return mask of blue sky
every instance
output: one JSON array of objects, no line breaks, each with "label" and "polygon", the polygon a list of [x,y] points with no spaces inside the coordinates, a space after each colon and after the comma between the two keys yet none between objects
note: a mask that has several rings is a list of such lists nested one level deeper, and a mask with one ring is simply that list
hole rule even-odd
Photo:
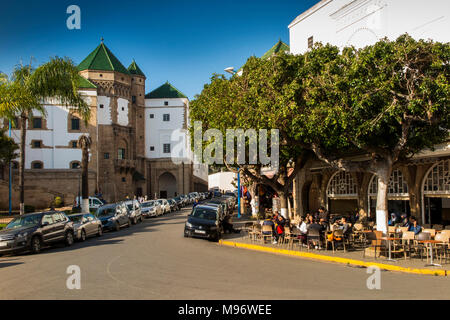
[{"label": "blue sky", "polygon": [[[10,74],[14,66],[22,60],[27,64],[33,56],[35,66],[47,61],[50,56],[68,56],[78,65],[100,42],[100,38],[104,37],[104,42],[121,62],[127,67],[134,58],[147,77],[146,92],[149,92],[168,80],[191,99],[200,92],[213,73],[224,73],[223,69],[230,66],[237,68],[244,64],[247,58],[252,55],[260,56],[269,49],[281,38],[284,42],[289,43],[288,25],[296,16],[318,2],[317,0],[204,0],[142,1],[133,0],[121,1],[86,1],[82,0],[60,1],[12,1],[4,0],[0,6],[0,71]],[[77,4],[81,10],[81,30],[68,30],[65,22],[69,16],[66,12],[67,6]]]}]

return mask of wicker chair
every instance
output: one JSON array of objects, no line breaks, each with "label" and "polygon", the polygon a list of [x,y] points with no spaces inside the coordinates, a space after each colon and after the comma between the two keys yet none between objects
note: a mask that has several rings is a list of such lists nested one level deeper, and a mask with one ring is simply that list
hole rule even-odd
[{"label": "wicker chair", "polygon": [[[261,238],[264,244],[265,244],[267,239],[268,239],[271,241],[275,240],[274,239],[272,226],[268,225],[263,225],[262,227],[261,234]],[[265,234],[266,233],[268,234]]]}]

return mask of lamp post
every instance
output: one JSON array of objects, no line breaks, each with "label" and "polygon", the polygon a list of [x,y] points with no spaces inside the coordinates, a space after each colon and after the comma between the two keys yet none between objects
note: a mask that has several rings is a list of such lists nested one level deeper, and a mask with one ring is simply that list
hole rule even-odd
[{"label": "lamp post", "polygon": [[241,192],[240,175],[240,169],[238,169],[237,174],[238,192],[238,219],[242,218],[241,217]]},{"label": "lamp post", "polygon": [[[78,192],[77,203],[80,208],[81,206],[81,181],[80,183],[81,177],[81,170],[78,176]],[[76,169],[81,169],[81,165],[78,163],[77,162]]]}]

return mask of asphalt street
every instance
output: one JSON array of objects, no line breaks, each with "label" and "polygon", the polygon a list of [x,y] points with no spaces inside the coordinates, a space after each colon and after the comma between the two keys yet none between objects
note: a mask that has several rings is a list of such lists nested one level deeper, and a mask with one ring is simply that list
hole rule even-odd
[{"label": "asphalt street", "polygon": [[[0,299],[7,299],[287,299],[450,299],[450,280],[446,277],[423,276],[386,272],[381,272],[381,289],[368,290],[366,282],[370,274],[364,269],[332,264],[220,246],[216,243],[200,239],[183,238],[183,230],[188,208],[183,211],[145,220],[140,224],[114,232],[105,233],[101,238],[92,238],[83,243],[75,243],[71,248],[62,246],[46,249],[39,255],[25,254],[0,258]],[[81,289],[68,289],[66,283],[69,276],[66,269],[72,265],[80,266],[81,275]]]}]

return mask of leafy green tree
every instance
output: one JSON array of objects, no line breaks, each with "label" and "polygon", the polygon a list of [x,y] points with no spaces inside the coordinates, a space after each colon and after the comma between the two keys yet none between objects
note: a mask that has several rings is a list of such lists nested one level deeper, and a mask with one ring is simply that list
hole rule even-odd
[{"label": "leafy green tree", "polygon": [[4,74],[0,79],[0,117],[4,117],[15,121],[17,116],[19,120],[21,133],[19,177],[20,199],[20,213],[24,214],[24,205],[25,201],[24,188],[25,153],[26,133],[27,120],[31,121],[33,114],[38,113],[45,117],[46,113],[44,105],[46,100],[50,99],[54,99],[63,105],[68,107],[77,113],[87,122],[90,115],[90,108],[83,99],[78,90],[79,80],[79,74],[77,68],[70,59],[55,57],[35,69],[30,65],[19,65],[15,67],[11,79],[7,79]]},{"label": "leafy green tree", "polygon": [[[338,169],[372,172],[378,176],[377,213],[377,222],[378,230],[386,231],[388,218],[387,205],[388,185],[393,166],[404,161],[425,148],[429,148],[448,139],[449,121],[449,69],[450,45],[431,41],[415,40],[407,35],[402,35],[396,41],[382,40],[373,45],[358,50],[352,47],[346,48],[340,53],[337,47],[320,45],[305,54],[307,74],[305,99],[308,103],[306,123],[309,129],[303,141],[307,141],[320,159]],[[365,161],[349,161],[344,156],[343,150],[359,150],[369,155],[369,159]]]},{"label": "leafy green tree", "polygon": [[0,161],[3,165],[7,165],[14,159],[18,156],[17,150],[19,148],[12,138],[9,138],[6,134],[5,130],[0,130]]},{"label": "leafy green tree", "polygon": [[[295,138],[295,133],[292,129],[292,123],[299,111],[304,105],[298,102],[302,100],[302,88],[303,84],[299,73],[302,69],[303,60],[291,55],[280,53],[267,60],[251,57],[245,65],[241,76],[234,75],[230,80],[220,75],[214,75],[210,83],[205,86],[202,92],[190,105],[191,129],[196,121],[202,121],[202,131],[213,128],[219,130],[224,138],[222,145],[226,145],[226,134],[228,129],[257,130],[264,129],[268,130],[275,129],[279,130],[279,147],[278,172],[264,172],[264,164],[259,160],[253,163],[248,152],[250,142],[246,139],[246,164],[237,164],[236,157],[233,162],[242,173],[256,183],[261,183],[269,185],[276,191],[280,198],[282,215],[287,215],[287,197],[289,188],[298,171],[302,169],[313,154],[310,150],[290,142]],[[233,169],[231,164],[226,161],[224,154],[224,163],[229,169]],[[202,150],[207,150],[209,143],[205,142],[202,146]],[[267,142],[270,147],[270,135]],[[268,151],[273,152],[269,147]]]}]

